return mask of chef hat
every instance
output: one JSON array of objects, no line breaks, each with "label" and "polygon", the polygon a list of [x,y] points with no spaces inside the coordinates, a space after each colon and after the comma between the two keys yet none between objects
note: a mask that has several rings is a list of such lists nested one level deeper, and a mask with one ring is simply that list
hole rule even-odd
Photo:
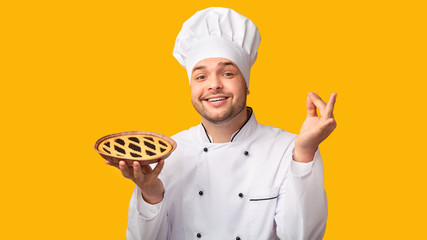
[{"label": "chef hat", "polygon": [[197,63],[203,59],[219,57],[228,59],[235,63],[244,76],[248,88],[249,87],[250,69],[254,63],[257,57],[257,50],[261,40],[259,32],[254,23],[249,19],[231,9],[216,7],[212,7],[197,12],[183,24],[182,28],[176,39],[173,55],[184,68],[186,68],[188,76],[191,83],[191,78],[192,70]]}]

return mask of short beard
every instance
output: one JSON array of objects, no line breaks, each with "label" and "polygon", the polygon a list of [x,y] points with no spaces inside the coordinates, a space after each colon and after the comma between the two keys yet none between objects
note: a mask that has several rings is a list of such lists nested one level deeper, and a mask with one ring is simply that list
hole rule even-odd
[{"label": "short beard", "polygon": [[201,104],[199,108],[193,101],[192,103],[195,109],[199,114],[202,117],[208,121],[214,124],[219,124],[230,121],[232,119],[242,112],[244,110],[246,110],[246,98],[242,104],[242,105],[235,106],[235,108],[230,108],[223,116],[219,117],[211,116],[207,111]]}]

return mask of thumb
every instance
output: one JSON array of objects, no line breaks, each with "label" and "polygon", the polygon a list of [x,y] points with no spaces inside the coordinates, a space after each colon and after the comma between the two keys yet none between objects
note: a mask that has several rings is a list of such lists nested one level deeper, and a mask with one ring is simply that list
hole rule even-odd
[{"label": "thumb", "polygon": [[158,163],[154,169],[153,169],[152,173],[156,176],[158,176],[162,170],[164,165],[164,159],[160,159]]}]

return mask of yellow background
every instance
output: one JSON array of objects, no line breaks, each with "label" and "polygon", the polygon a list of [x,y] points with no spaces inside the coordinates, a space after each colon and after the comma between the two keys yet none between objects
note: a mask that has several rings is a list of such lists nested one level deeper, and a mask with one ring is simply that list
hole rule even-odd
[{"label": "yellow background", "polygon": [[200,119],[190,103],[188,81],[185,71],[172,56],[174,42],[183,22],[198,10],[213,6],[230,7],[247,16],[259,27],[262,38],[257,61],[252,70],[249,103],[254,109],[259,122],[297,133],[305,117],[305,99],[308,91],[316,91],[326,100],[333,91],[338,93],[335,115],[338,122],[338,128],[321,146],[325,170],[325,183],[330,207],[325,239],[425,239],[426,197],[425,117],[426,47],[426,7],[419,1],[172,1],[2,1],[0,5],[1,153],[0,239],[125,239],[128,204],[134,185],[115,169],[106,165],[92,147],[98,138],[111,133],[130,130],[146,130],[172,135],[199,123]]}]

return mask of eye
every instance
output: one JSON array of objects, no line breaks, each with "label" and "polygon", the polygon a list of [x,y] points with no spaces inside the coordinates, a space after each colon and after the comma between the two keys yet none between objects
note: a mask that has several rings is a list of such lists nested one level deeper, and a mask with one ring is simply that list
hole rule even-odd
[{"label": "eye", "polygon": [[234,74],[230,72],[226,72],[225,74],[224,72],[224,76],[230,77],[234,75]]},{"label": "eye", "polygon": [[196,79],[198,80],[202,80],[206,78],[204,75],[199,75],[201,76],[197,76]]}]

